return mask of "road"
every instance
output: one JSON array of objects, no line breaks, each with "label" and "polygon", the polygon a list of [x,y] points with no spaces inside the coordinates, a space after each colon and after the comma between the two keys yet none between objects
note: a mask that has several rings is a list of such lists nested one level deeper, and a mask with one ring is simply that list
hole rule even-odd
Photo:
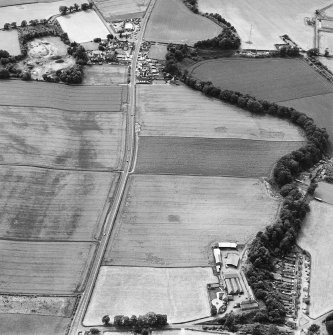
[{"label": "road", "polygon": [[110,206],[104,223],[103,234],[96,253],[95,258],[90,270],[85,289],[80,300],[79,304],[71,324],[69,332],[70,335],[77,335],[80,331],[83,333],[91,327],[85,327],[83,321],[98,275],[99,271],[108,242],[113,232],[113,227],[121,202],[135,156],[136,149],[135,130],[136,82],[136,76],[135,72],[137,64],[138,55],[148,20],[156,0],[151,0],[148,6],[144,17],[141,24],[141,29],[138,35],[131,64],[131,82],[129,86],[129,103],[127,111],[127,116],[126,149],[124,156],[124,165],[113,202]]}]

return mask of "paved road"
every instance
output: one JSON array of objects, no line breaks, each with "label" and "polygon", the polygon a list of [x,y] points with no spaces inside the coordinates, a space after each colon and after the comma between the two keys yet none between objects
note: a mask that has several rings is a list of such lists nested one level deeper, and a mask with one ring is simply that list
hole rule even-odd
[{"label": "paved road", "polygon": [[124,168],[121,175],[113,202],[108,211],[104,225],[103,234],[96,253],[94,261],[91,267],[85,290],[81,298],[75,315],[72,321],[69,333],[71,335],[77,335],[80,331],[84,332],[90,328],[84,326],[83,321],[94,287],[108,242],[113,232],[113,225],[118,212],[131,169],[133,160],[135,155],[135,113],[136,91],[135,87],[136,83],[135,69],[136,69],[139,50],[143,39],[145,29],[151,12],[154,6],[156,0],[151,0],[149,4],[141,25],[141,29],[138,35],[132,60],[131,67],[131,83],[129,87],[129,102],[127,120],[126,149],[124,157]]}]

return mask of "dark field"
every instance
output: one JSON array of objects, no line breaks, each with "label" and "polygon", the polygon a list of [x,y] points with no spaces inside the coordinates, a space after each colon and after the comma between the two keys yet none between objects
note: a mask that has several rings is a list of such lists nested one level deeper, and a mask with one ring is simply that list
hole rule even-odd
[{"label": "dark field", "polygon": [[194,65],[189,69],[193,77],[197,78],[204,81],[212,81],[214,85],[224,89],[228,89],[250,94],[258,98],[266,99],[273,102],[300,98],[333,92],[333,86],[305,63],[302,60],[294,59],[217,59],[215,60],[204,61]]},{"label": "dark field", "polygon": [[101,215],[110,189],[115,187],[118,178],[118,174],[75,171],[54,170],[35,168],[1,166],[0,171],[0,186],[1,190],[0,197],[0,237],[25,239],[70,240],[91,240],[99,233]]},{"label": "dark field", "polygon": [[141,174],[167,174],[221,176],[246,177],[255,177],[268,176],[276,161],[285,154],[302,146],[303,142],[295,141],[263,141],[235,139],[190,138],[178,137],[150,137],[140,136],[139,143],[138,157],[135,172]]}]

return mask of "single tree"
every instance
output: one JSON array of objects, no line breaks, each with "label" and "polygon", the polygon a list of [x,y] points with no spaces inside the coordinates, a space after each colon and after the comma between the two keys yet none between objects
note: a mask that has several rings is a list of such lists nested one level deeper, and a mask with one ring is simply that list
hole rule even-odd
[{"label": "single tree", "polygon": [[109,315],[104,315],[102,318],[102,323],[106,326],[108,326],[110,322],[110,318]]},{"label": "single tree", "polygon": [[24,19],[21,23],[21,27],[26,27],[27,25],[27,21],[25,20]]}]

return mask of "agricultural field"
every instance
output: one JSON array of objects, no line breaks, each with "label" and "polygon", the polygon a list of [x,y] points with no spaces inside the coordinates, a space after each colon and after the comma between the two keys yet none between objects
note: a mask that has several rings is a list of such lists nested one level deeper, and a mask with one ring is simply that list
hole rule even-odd
[{"label": "agricultural field", "polygon": [[306,142],[296,141],[274,141],[248,140],[233,138],[211,138],[189,137],[145,136],[140,136],[138,154],[135,170],[136,173],[145,174],[169,174],[192,175],[222,176],[243,177],[261,177],[269,175],[276,161],[282,156],[301,147]]},{"label": "agricultural field", "polygon": [[83,85],[103,85],[122,84],[127,83],[128,67],[121,65],[110,65],[105,64],[101,65],[96,65],[86,66],[84,69],[84,74]]},{"label": "agricultural field", "polygon": [[315,196],[320,198],[325,202],[329,204],[333,205],[333,185],[325,182],[320,182],[319,181],[318,186],[315,191]]},{"label": "agricultural field", "polygon": [[81,169],[97,171],[107,171],[120,169],[122,165],[122,160],[125,143],[125,132],[126,122],[124,113],[96,112],[68,112],[61,110],[44,108],[0,106],[0,123],[1,127],[0,138],[0,164],[27,165],[65,169]]},{"label": "agricultural field", "polygon": [[333,99],[333,94],[324,94],[322,95],[317,95],[300,99],[285,101],[279,103],[291,107],[292,107],[307,114],[309,116],[313,118],[318,126],[322,127],[327,129],[331,142],[333,138],[333,117],[332,113]]},{"label": "agricultural field", "polygon": [[147,7],[149,0],[95,0],[96,5],[103,15],[108,21],[119,19],[123,19],[137,17],[142,17]]},{"label": "agricultural field", "polygon": [[166,44],[162,44],[154,43],[156,44],[152,44],[149,51],[149,58],[154,59],[160,60],[164,61],[167,51],[167,46]]},{"label": "agricultural field", "polygon": [[66,330],[70,323],[71,318],[58,317],[54,316],[47,316],[28,314],[0,314],[1,333],[7,335],[43,335],[47,334],[58,335],[62,335],[66,334]]},{"label": "agricultural field", "polygon": [[0,288],[1,292],[9,292],[13,294],[68,294],[80,292],[84,287],[86,275],[88,270],[88,265],[92,259],[95,248],[94,243],[84,242],[69,243],[65,242],[23,242],[4,240],[0,240],[1,259]]},{"label": "agricultural field", "polygon": [[40,3],[55,2],[60,0],[0,0],[0,7],[11,6],[26,4],[36,3]]},{"label": "agricultural field", "polygon": [[2,30],[0,32],[0,49],[8,51],[10,55],[15,56],[21,54],[20,46],[19,45],[18,34],[17,30],[6,31]]},{"label": "agricultural field", "polygon": [[311,266],[310,289],[310,317],[316,318],[332,309],[333,301],[333,269],[329,260],[332,258],[333,249],[331,241],[333,237],[332,223],[333,217],[333,205],[322,203],[316,201],[312,201],[310,205],[311,210],[303,226],[302,231],[298,242],[300,246],[311,254]]},{"label": "agricultural field", "polygon": [[71,241],[90,240],[99,234],[102,212],[110,190],[114,189],[119,176],[111,173],[100,173],[84,171],[71,171],[25,167],[1,166],[0,171],[1,180],[0,211],[0,219],[1,223],[0,236],[6,238],[57,240],[67,240]]},{"label": "agricultural field", "polygon": [[58,17],[57,19],[63,30],[67,33],[69,38],[71,42],[75,42],[79,43],[92,41],[93,39],[97,37],[105,39],[109,32],[107,28],[94,10],[88,10],[86,11],[82,11],[75,13],[63,16]]},{"label": "agricultural field", "polygon": [[122,102],[127,99],[127,87],[115,85],[109,86],[71,86],[42,82],[26,82],[13,80],[11,81],[0,81],[0,97],[1,105],[18,106],[29,107],[27,106],[38,107],[53,108],[71,111],[82,111],[99,112],[103,111],[116,112],[120,111]]},{"label": "agricultural field", "polygon": [[[245,0],[230,1],[226,0],[217,1],[213,0],[198,0],[199,10],[204,13],[219,13],[236,28],[242,41],[242,48],[269,50],[275,49],[274,44],[284,42],[278,37],[287,33],[298,45],[306,50],[313,47],[313,28],[304,24],[304,18],[313,16],[316,9],[322,8],[329,3],[325,0],[300,0],[292,2],[287,0],[271,1],[265,1],[255,0],[250,2]],[[250,36],[251,25],[252,26],[251,39]],[[248,45],[249,38],[252,43]]]},{"label": "agricultural field", "polygon": [[221,32],[222,28],[210,20],[192,12],[179,0],[157,0],[155,6],[149,19],[145,33],[145,40],[168,43],[182,43],[193,44],[199,40],[215,37]]},{"label": "agricultural field", "polygon": [[224,89],[228,89],[250,94],[256,97],[268,100],[274,102],[296,99],[333,92],[333,86],[325,79],[303,61],[299,59],[240,59],[217,59],[199,62],[189,69],[193,77],[205,81],[212,81],[214,85]]},{"label": "agricultural field", "polygon": [[156,313],[167,314],[169,323],[183,322],[208,316],[210,316],[210,307],[206,285],[209,283],[216,283],[218,279],[214,276],[211,268],[168,268],[111,267],[101,267],[93,295],[84,320],[84,325],[91,326],[101,323],[101,318],[107,311],[113,321],[114,315],[141,315],[153,310]]},{"label": "agricultural field", "polygon": [[237,107],[206,96],[185,86],[159,85],[142,85],[137,88],[137,112],[138,116],[137,121],[140,125],[140,136],[176,136],[183,137],[232,138],[271,141],[303,141],[304,139],[298,128],[287,122],[274,117],[266,116],[255,116]]},{"label": "agricultural field", "polygon": [[243,243],[250,239],[259,230],[273,221],[279,204],[278,200],[273,198],[269,195],[263,182],[257,179],[243,178],[226,178],[187,176],[132,175],[122,205],[115,227],[116,231],[114,240],[110,240],[104,264],[113,265],[169,267],[206,266],[212,264],[212,254],[211,247],[215,242],[224,241],[236,241]]},{"label": "agricultural field", "polygon": [[[88,1],[83,0],[75,0],[73,3],[73,0],[49,1],[44,1],[42,2],[33,0],[29,1],[25,0],[18,0],[10,1],[10,7],[8,4],[8,0],[0,0],[0,6],[8,6],[1,8],[0,23],[1,29],[5,23],[17,22],[19,26],[24,19],[28,22],[33,19],[47,19],[55,15],[59,14],[59,6],[71,6],[75,2],[80,5]],[[25,4],[28,2],[32,2],[33,3]]]}]

